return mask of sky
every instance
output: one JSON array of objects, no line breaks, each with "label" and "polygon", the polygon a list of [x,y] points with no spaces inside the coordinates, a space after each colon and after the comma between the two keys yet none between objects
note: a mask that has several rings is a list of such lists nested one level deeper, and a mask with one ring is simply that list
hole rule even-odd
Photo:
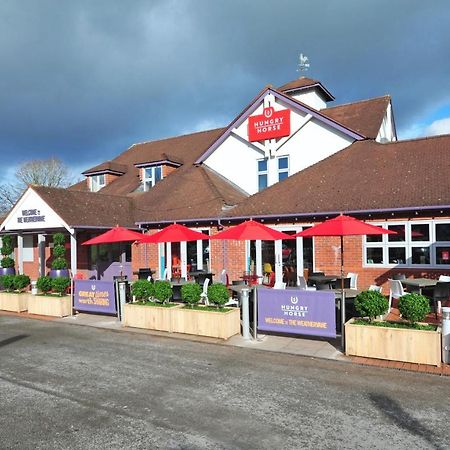
[{"label": "sky", "polygon": [[[319,80],[336,98],[334,105],[391,94],[399,139],[404,139],[450,132],[450,6],[447,0],[418,1],[410,0],[137,0],[0,0],[0,183],[12,179],[16,166],[28,160],[58,157],[77,175],[100,162],[113,158],[134,143],[225,126],[269,83],[276,87],[303,75]],[[307,73],[297,72],[299,53],[307,54],[311,65]]]}]

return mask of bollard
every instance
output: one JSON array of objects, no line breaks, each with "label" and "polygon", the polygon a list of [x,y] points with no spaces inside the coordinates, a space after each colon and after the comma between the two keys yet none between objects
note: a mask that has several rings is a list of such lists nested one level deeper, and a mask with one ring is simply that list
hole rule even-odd
[{"label": "bollard", "polygon": [[442,307],[442,359],[445,364],[450,364],[450,307]]},{"label": "bollard", "polygon": [[37,295],[38,291],[37,286],[37,281],[31,281],[31,294],[33,295]]},{"label": "bollard", "polygon": [[242,333],[244,340],[251,340],[250,331],[249,308],[249,288],[243,288],[241,292],[242,317]]}]

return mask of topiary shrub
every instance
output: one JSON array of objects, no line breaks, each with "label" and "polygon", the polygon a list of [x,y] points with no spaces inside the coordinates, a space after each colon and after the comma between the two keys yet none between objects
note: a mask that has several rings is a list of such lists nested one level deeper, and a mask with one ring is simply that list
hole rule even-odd
[{"label": "topiary shrub", "polygon": [[355,308],[362,317],[368,317],[371,322],[375,317],[385,314],[388,311],[389,303],[385,296],[380,293],[381,292],[367,290],[360,293],[356,296],[355,301]]},{"label": "topiary shrub", "polygon": [[53,236],[53,244],[54,242],[53,255],[54,259],[51,266],[53,270],[58,270],[67,269],[68,264],[65,258],[66,249],[65,248],[65,235],[62,233],[55,233]]},{"label": "topiary shrub", "polygon": [[400,313],[404,319],[408,320],[412,324],[423,321],[428,313],[430,312],[430,307],[428,298],[422,295],[414,293],[406,294],[399,299],[398,306]]},{"label": "topiary shrub", "polygon": [[11,292],[14,288],[14,283],[15,275],[5,275],[0,277],[1,279],[0,283],[7,292]]},{"label": "topiary shrub", "polygon": [[23,291],[26,287],[30,285],[30,277],[26,275],[21,274],[19,275],[15,275],[13,281],[14,289],[18,290],[19,292]]},{"label": "topiary shrub", "polygon": [[37,283],[36,285],[39,290],[45,294],[46,294],[51,291],[52,287],[52,280],[50,277],[46,276],[42,276],[38,278]]},{"label": "topiary shrub", "polygon": [[190,283],[182,285],[181,290],[181,294],[182,300],[189,304],[192,307],[197,304],[199,303],[201,297],[202,289],[200,285],[196,283]]},{"label": "topiary shrub", "polygon": [[10,257],[14,250],[12,242],[12,237],[8,235],[6,235],[2,237],[2,243],[1,252],[2,256],[1,267],[4,268],[13,268],[14,266],[14,259]]},{"label": "topiary shrub", "polygon": [[154,297],[158,300],[163,303],[166,303],[172,296],[172,288],[170,282],[168,281],[158,280],[160,281],[155,281],[154,286]]},{"label": "topiary shrub", "polygon": [[69,277],[59,277],[55,278],[52,278],[51,281],[52,290],[57,293],[61,296],[64,294],[70,285],[71,281]]},{"label": "topiary shrub", "polygon": [[131,289],[132,295],[139,301],[146,301],[150,299],[150,298],[154,296],[154,284],[147,280],[138,280],[132,283]]},{"label": "topiary shrub", "polygon": [[207,293],[209,301],[219,307],[227,302],[229,298],[229,294],[228,289],[224,284],[220,283],[216,283],[209,286]]}]

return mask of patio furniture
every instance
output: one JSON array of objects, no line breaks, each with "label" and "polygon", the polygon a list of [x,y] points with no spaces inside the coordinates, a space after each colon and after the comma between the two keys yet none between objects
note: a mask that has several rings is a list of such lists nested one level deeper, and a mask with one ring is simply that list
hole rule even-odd
[{"label": "patio furniture", "polygon": [[416,278],[412,279],[408,279],[402,280],[400,281],[403,287],[407,288],[408,291],[415,292],[422,294],[422,290],[425,288],[434,288],[434,287],[438,281],[433,279],[423,278]]},{"label": "patio furniture", "polygon": [[209,278],[206,278],[203,283],[203,290],[200,296],[201,300],[205,305],[209,305],[209,302],[207,293],[208,287],[210,280]]},{"label": "patio furniture", "polygon": [[353,273],[349,272],[347,275],[348,278],[350,278],[350,288],[353,289],[357,289],[357,283],[358,275],[357,273]]},{"label": "patio furniture", "polygon": [[304,276],[298,276],[298,287],[302,290],[316,290],[316,288],[314,287],[310,287],[308,286]]},{"label": "patio furniture", "polygon": [[370,291],[382,292],[382,286],[372,285],[370,285],[368,289]]},{"label": "patio furniture", "polygon": [[[343,280],[343,285],[344,289],[349,289],[353,287],[351,287],[351,279],[348,277],[341,279],[340,277],[335,279],[335,281],[331,283],[333,289],[341,289],[341,283]],[[354,289],[356,289],[357,288],[353,288]]]},{"label": "patio furniture", "polygon": [[290,272],[290,271],[285,273],[285,280],[284,280],[289,287],[295,287],[297,284],[297,276],[295,272]]},{"label": "patio furniture", "polygon": [[437,281],[444,282],[450,282],[450,276],[444,275],[440,275],[439,280]]},{"label": "patio furniture", "polygon": [[402,281],[398,280],[389,279],[390,290],[389,297],[389,302],[388,313],[389,313],[392,307],[392,300],[401,298],[405,293],[403,288]]},{"label": "patio furniture", "polygon": [[442,301],[446,301],[449,300],[450,294],[450,282],[444,282],[438,281],[434,288],[432,297],[435,315],[436,320],[440,311],[441,311]]},{"label": "patio furniture", "polygon": [[138,279],[140,280],[144,279],[145,280],[151,281],[152,280],[152,276],[154,272],[149,268],[139,268],[138,271]]}]

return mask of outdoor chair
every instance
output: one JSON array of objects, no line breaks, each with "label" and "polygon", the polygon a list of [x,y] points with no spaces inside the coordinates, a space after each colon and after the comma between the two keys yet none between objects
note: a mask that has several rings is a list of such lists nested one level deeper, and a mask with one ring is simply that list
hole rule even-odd
[{"label": "outdoor chair", "polygon": [[220,276],[220,282],[226,286],[230,285],[229,284],[229,278],[227,273],[225,269],[223,269]]},{"label": "outdoor chair", "polygon": [[316,289],[317,291],[326,290],[330,290],[331,288],[330,284],[328,283],[316,283]]},{"label": "outdoor chair", "polygon": [[316,287],[309,287],[304,276],[298,276],[298,287],[302,290],[308,290],[315,291],[316,289]]},{"label": "outdoor chair", "polygon": [[382,292],[382,286],[372,285],[370,285],[368,289],[370,291]]},{"label": "outdoor chair", "polygon": [[439,281],[434,288],[432,298],[434,306],[435,318],[437,319],[438,315],[441,311],[442,301],[448,301],[450,296],[450,282],[445,282]]},{"label": "outdoor chair", "polygon": [[202,292],[200,296],[200,301],[204,303],[204,305],[209,305],[208,294],[207,296],[208,287],[210,280],[209,278],[206,278],[203,283],[203,288]]},{"label": "outdoor chair", "polygon": [[402,284],[400,280],[397,280],[389,279],[390,290],[389,297],[389,304],[388,313],[389,313],[392,307],[392,300],[401,298],[405,293]]},{"label": "outdoor chair", "polygon": [[341,289],[342,285],[341,281],[343,280],[343,288],[346,289],[352,288],[351,287],[351,279],[347,277],[342,279],[341,278],[337,278],[336,281],[332,282],[332,288],[335,289]]},{"label": "outdoor chair", "polygon": [[439,280],[437,281],[442,282],[450,282],[450,276],[444,275],[440,275]]},{"label": "outdoor chair", "polygon": [[295,287],[297,284],[297,276],[295,272],[286,272],[285,275],[285,281],[288,287]]},{"label": "outdoor chair", "polygon": [[347,275],[347,278],[350,278],[350,289],[357,289],[357,283],[358,275],[357,273],[353,273],[349,272]]}]

